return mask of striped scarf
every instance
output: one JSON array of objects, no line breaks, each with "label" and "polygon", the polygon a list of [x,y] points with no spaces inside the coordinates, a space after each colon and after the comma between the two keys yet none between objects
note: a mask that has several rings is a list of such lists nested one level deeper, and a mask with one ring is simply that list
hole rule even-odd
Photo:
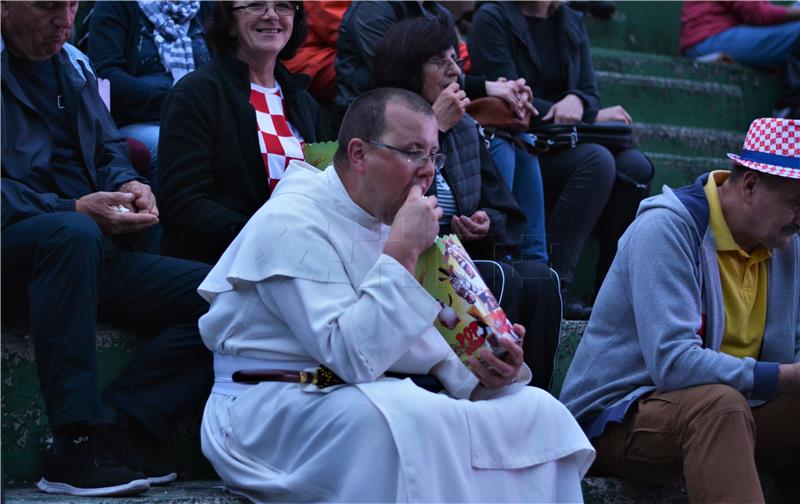
[{"label": "striped scarf", "polygon": [[191,21],[198,12],[200,5],[199,0],[179,1],[155,0],[138,0],[138,4],[141,10],[154,26],[153,36],[163,65],[173,75],[173,80],[177,81],[188,73],[194,70],[194,60],[192,50],[192,41],[188,34]]}]

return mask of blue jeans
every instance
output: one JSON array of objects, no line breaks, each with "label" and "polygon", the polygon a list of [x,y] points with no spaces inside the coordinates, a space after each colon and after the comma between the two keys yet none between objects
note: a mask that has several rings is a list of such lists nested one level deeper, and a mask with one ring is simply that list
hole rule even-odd
[{"label": "blue jeans", "polygon": [[[538,158],[525,150],[515,146],[507,140],[495,136],[491,141],[490,152],[500,174],[510,189],[526,217],[527,223],[522,242],[522,251],[525,258],[539,261],[544,263],[548,262],[543,188],[542,179]],[[515,137],[532,144],[529,134],[515,134]]]},{"label": "blue jeans", "polygon": [[160,125],[156,122],[151,122],[147,123],[140,123],[127,125],[119,128],[119,132],[122,136],[131,137],[143,143],[147,148],[151,157],[151,164],[149,182],[152,190],[156,195],[157,173],[157,160]]},{"label": "blue jeans", "polygon": [[723,52],[729,55],[737,62],[760,67],[780,65],[786,63],[789,55],[800,41],[800,22],[790,22],[776,25],[760,26],[736,26],[708,38],[686,49],[683,55],[693,58],[716,52]]}]

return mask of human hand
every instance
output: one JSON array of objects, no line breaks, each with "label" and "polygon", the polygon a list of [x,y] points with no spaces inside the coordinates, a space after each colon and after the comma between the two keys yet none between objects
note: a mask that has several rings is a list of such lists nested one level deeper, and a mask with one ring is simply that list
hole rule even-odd
[{"label": "human hand", "polygon": [[779,389],[781,393],[792,394],[800,394],[800,362],[796,363],[790,364],[779,364]]},{"label": "human hand", "polygon": [[442,91],[432,105],[437,122],[440,131],[445,132],[454,126],[463,118],[467,105],[471,102],[457,82],[453,82]]},{"label": "human hand", "polygon": [[416,269],[416,263],[418,256],[432,244],[439,230],[438,221],[442,214],[442,209],[437,206],[438,202],[435,196],[423,196],[421,187],[415,184],[410,190],[404,203],[397,212],[392,223],[391,230],[383,252],[394,258],[401,264],[413,275]]},{"label": "human hand", "polygon": [[[150,227],[158,222],[158,216],[148,212],[138,212],[134,209],[135,201],[135,195],[130,192],[95,192],[84,196],[76,201],[76,211],[89,216],[97,223],[103,233],[108,235],[131,233]],[[130,211],[122,212],[114,207],[122,206]]]},{"label": "human hand", "polygon": [[485,238],[488,234],[491,222],[485,211],[478,210],[471,216],[452,216],[451,225],[453,230],[461,241],[476,241]]},{"label": "human hand", "polygon": [[526,79],[522,78],[512,81],[500,76],[497,81],[487,81],[485,85],[486,87],[487,96],[493,96],[498,97],[506,101],[519,119],[528,119],[532,116],[538,116],[539,113],[532,104],[533,94],[530,87],[526,85]]},{"label": "human hand", "polygon": [[490,351],[486,349],[481,349],[479,359],[473,356],[469,360],[470,368],[483,386],[490,389],[502,387],[512,383],[524,361],[523,356],[522,342],[525,335],[525,328],[519,324],[513,324],[513,330],[521,338],[516,342],[506,336],[498,339],[499,344],[507,351],[502,358],[496,356]]},{"label": "human hand", "polygon": [[562,99],[551,106],[550,110],[542,119],[542,121],[548,121],[552,119],[555,124],[574,123],[580,122],[583,116],[584,109],[583,104],[579,97],[573,94],[569,94]]},{"label": "human hand", "polygon": [[624,122],[630,126],[632,123],[632,119],[622,106],[618,105],[601,109],[598,113],[595,120],[597,122],[605,122],[609,121]]},{"label": "human hand", "polygon": [[149,213],[157,217],[160,215],[157,207],[155,198],[149,185],[136,181],[129,181],[119,187],[119,191],[132,193],[135,197],[129,210],[138,213]]}]

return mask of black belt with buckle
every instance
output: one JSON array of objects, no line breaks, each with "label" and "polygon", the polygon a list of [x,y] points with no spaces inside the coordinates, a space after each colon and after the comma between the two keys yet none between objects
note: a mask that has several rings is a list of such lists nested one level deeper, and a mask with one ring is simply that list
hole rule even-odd
[{"label": "black belt with buckle", "polygon": [[[266,369],[256,369],[240,370],[233,373],[232,380],[237,383],[252,384],[267,381],[271,381],[306,384],[313,384],[320,388],[325,388],[330,386],[341,385],[346,383],[327,367],[320,365],[314,372]],[[445,388],[436,377],[428,374],[408,374],[392,372],[386,372],[385,376],[393,378],[403,379],[409,378],[418,386],[435,394],[441,391]]]}]

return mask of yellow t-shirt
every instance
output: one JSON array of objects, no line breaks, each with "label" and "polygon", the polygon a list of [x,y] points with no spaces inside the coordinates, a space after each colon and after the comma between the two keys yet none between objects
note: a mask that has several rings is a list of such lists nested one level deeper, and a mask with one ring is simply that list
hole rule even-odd
[{"label": "yellow t-shirt", "polygon": [[767,269],[771,251],[760,244],[749,254],[741,249],[734,240],[725,220],[720,203],[717,188],[730,176],[728,171],[714,171],[710,175],[704,189],[710,208],[710,226],[716,242],[717,255],[725,312],[725,324],[721,351],[734,356],[759,358],[765,326],[767,301]]}]

